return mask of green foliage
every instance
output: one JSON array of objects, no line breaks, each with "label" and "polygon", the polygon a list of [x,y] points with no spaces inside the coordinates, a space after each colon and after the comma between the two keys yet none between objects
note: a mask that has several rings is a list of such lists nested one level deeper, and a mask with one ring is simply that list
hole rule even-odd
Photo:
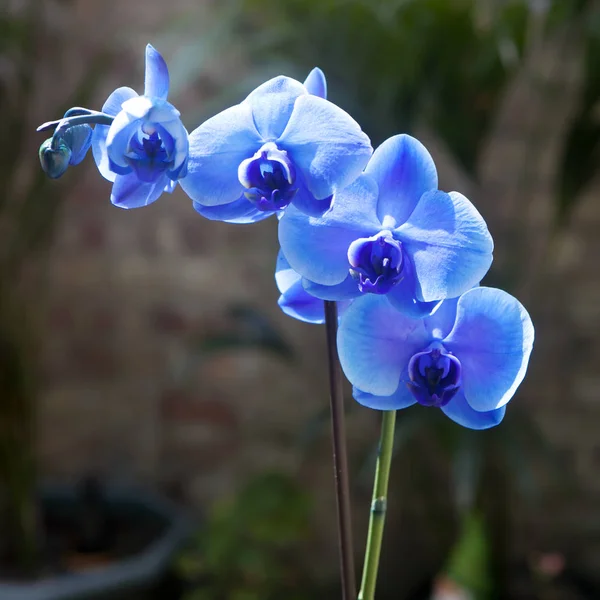
[{"label": "green foliage", "polygon": [[459,538],[450,555],[448,564],[445,570],[450,579],[464,587],[474,594],[474,599],[481,600],[488,598],[492,584],[489,569],[490,556],[489,541],[486,535],[484,519],[476,511],[466,515],[463,522]]},{"label": "green foliage", "polygon": [[277,473],[267,473],[249,481],[236,497],[216,506],[206,525],[196,535],[191,546],[177,558],[176,569],[188,583],[189,590],[183,600],[278,600],[282,598],[293,600],[304,600],[312,597],[306,574],[300,565],[299,554],[309,535],[310,500],[306,493],[289,477]]}]

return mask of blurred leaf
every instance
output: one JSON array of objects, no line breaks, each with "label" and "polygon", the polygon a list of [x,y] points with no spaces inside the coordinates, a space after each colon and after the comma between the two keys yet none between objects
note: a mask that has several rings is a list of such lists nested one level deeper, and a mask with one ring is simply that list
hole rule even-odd
[{"label": "blurred leaf", "polygon": [[460,536],[450,555],[448,565],[445,570],[449,578],[474,593],[477,600],[481,600],[487,598],[492,586],[490,572],[490,551],[485,529],[485,523],[482,516],[472,511],[464,518]]},{"label": "blurred leaf", "polygon": [[[235,497],[217,506],[206,526],[196,535],[195,542],[177,559],[177,568],[180,574],[188,579],[196,580],[200,589],[210,586],[212,593],[211,599],[243,597],[276,600],[280,598],[303,597],[297,583],[301,580],[296,551],[308,535],[311,506],[308,494],[289,477],[280,473],[265,473],[250,480]],[[184,600],[193,600],[196,589]]]}]

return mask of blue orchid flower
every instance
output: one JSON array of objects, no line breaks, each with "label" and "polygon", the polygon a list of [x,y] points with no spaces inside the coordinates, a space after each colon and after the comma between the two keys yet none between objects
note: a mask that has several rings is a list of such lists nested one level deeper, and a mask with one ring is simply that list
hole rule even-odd
[{"label": "blue orchid flower", "polygon": [[437,189],[438,182],[436,169],[432,157],[421,143],[408,135],[398,135],[387,140],[375,151],[363,174],[344,190],[336,192],[331,209],[320,217],[309,216],[293,206],[288,208],[279,223],[279,239],[281,247],[292,268],[304,278],[303,286],[311,295],[328,300],[345,300],[365,294],[385,295],[397,309],[413,317],[422,317],[432,313],[441,300],[458,296],[478,283],[489,269],[492,261],[493,242],[483,218],[467,198],[456,192],[446,193]]},{"label": "blue orchid flower", "polygon": [[[275,277],[277,286],[281,294],[278,300],[278,304],[284,313],[300,321],[316,324],[321,324],[325,323],[324,305],[323,301],[311,295],[303,288],[301,276],[291,268],[283,253],[279,251],[277,261]],[[351,301],[342,301],[338,303],[338,315],[340,318]]]},{"label": "blue orchid flower", "polygon": [[112,203],[123,208],[133,208],[145,206],[157,200],[163,191],[172,192],[177,182],[186,176],[189,144],[188,134],[181,121],[179,111],[167,101],[169,86],[169,74],[164,58],[149,44],[146,51],[145,88],[142,97],[129,87],[118,88],[107,99],[102,110],[104,114],[115,117],[111,125],[96,125],[92,139],[93,154],[100,173],[108,180],[114,182],[111,195]]},{"label": "blue orchid flower", "polygon": [[371,295],[356,299],[343,315],[338,335],[339,355],[345,374],[354,387],[353,395],[361,405],[380,410],[393,410],[405,408],[416,403],[440,408],[449,418],[467,428],[484,429],[497,425],[503,419],[507,404],[524,378],[534,341],[534,328],[527,311],[514,297],[499,289],[476,286],[458,298],[444,301],[432,316],[419,320],[403,315],[381,296]]},{"label": "blue orchid flower", "polygon": [[314,68],[304,84],[288,77],[279,76],[258,87],[242,103],[225,110],[208,120],[190,134],[190,155],[188,175],[182,183],[182,187],[194,202],[194,208],[206,218],[234,223],[250,223],[262,220],[285,209],[291,204],[306,214],[320,215],[330,207],[332,194],[350,183],[360,174],[372,153],[370,142],[359,126],[346,112],[326,100],[326,82],[322,71]]}]

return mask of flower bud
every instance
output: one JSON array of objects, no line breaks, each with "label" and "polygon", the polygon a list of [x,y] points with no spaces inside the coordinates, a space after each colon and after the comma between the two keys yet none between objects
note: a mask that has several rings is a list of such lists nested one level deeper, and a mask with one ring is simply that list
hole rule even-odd
[{"label": "flower bud", "polygon": [[71,126],[65,133],[63,137],[64,141],[71,151],[71,155],[69,164],[74,165],[79,164],[85,157],[91,145],[93,129],[90,125],[85,124]]},{"label": "flower bud", "polygon": [[52,145],[53,139],[49,138],[40,146],[39,153],[40,162],[43,170],[50,178],[56,179],[62,176],[68,168],[72,153],[67,144],[61,141],[56,149]]}]

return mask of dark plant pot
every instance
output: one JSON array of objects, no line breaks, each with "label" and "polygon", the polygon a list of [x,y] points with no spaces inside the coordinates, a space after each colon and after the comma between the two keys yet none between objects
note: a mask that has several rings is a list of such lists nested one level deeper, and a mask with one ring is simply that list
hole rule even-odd
[{"label": "dark plant pot", "polygon": [[[190,533],[191,521],[179,507],[164,498],[145,491],[109,486],[103,491],[108,510],[113,517],[118,517],[122,522],[133,521],[150,524],[158,533],[146,546],[137,553],[127,557],[109,561],[103,565],[81,571],[61,573],[32,581],[0,582],[0,600],[117,600],[146,599],[155,586],[165,577],[174,555]],[[43,488],[42,495],[44,511],[57,518],[68,517],[77,509],[78,493],[76,487],[57,486]]]}]

